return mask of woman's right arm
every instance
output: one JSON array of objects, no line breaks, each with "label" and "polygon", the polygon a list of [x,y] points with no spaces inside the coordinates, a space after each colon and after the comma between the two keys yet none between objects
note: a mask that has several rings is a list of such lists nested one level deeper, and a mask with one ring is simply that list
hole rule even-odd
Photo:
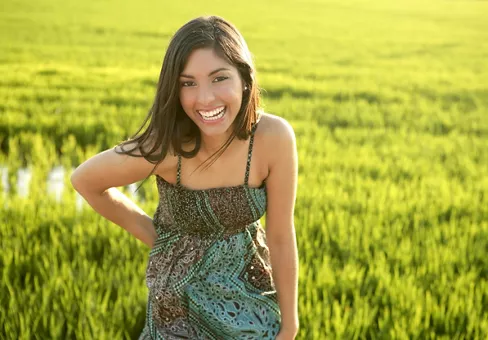
[{"label": "woman's right arm", "polygon": [[134,183],[147,177],[155,166],[143,158],[119,154],[115,152],[114,148],[102,152],[89,159],[76,168],[71,177],[71,182],[74,188],[88,203],[94,210],[107,219],[118,225],[152,248],[157,236],[152,219],[139,207],[131,200],[116,188]]}]

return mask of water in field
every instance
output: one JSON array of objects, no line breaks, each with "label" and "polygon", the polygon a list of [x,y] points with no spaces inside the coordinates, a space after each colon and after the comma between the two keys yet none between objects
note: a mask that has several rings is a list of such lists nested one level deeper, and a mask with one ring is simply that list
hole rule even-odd
[{"label": "water in field", "polygon": [[[55,166],[50,171],[46,179],[46,193],[58,202],[60,202],[63,196],[64,190],[71,190],[76,196],[76,203],[77,209],[82,209],[85,201],[82,196],[71,187],[66,188],[64,180],[66,173],[66,169],[61,166]],[[15,189],[18,196],[25,198],[29,197],[30,188],[32,176],[32,170],[29,168],[19,168],[16,174]],[[3,193],[9,195],[12,191],[8,180],[9,174],[9,168],[6,166],[0,166],[0,182],[3,189]],[[137,184],[133,183],[125,187],[130,194],[132,198],[139,198],[137,191],[136,193]]]}]

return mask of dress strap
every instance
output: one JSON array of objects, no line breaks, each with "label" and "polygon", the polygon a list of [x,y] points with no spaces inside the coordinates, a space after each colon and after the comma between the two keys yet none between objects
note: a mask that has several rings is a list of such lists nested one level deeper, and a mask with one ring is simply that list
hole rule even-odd
[{"label": "dress strap", "polygon": [[177,172],[177,183],[176,183],[179,187],[181,180],[181,156],[178,152],[177,157],[178,155]]},{"label": "dress strap", "polygon": [[250,169],[251,161],[253,146],[254,137],[254,133],[257,127],[257,123],[255,123],[252,128],[251,130],[251,134],[250,138],[248,154],[246,167],[244,184],[247,186],[248,184]]}]

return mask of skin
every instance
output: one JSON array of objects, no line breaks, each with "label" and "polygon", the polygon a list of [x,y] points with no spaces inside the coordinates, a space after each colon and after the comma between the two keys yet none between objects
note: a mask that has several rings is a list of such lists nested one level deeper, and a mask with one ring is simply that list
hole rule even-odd
[{"label": "skin", "polygon": [[[209,49],[198,49],[191,54],[180,78],[180,98],[182,106],[186,113],[200,128],[202,139],[201,149],[194,158],[182,160],[181,185],[191,189],[204,189],[213,187],[234,186],[243,184],[249,140],[243,141],[235,139],[221,156],[206,170],[193,171],[227,140],[242,100],[244,85],[237,69]],[[266,180],[267,195],[266,236],[282,319],[281,329],[276,339],[283,340],[294,339],[298,330],[297,296],[298,260],[293,214],[296,195],[297,177],[297,157],[295,136],[292,128],[284,119],[268,114],[263,114],[256,129],[249,180],[250,187],[258,187]],[[98,154],[81,164],[71,176],[72,185],[98,213],[123,228],[150,247],[154,245],[157,235],[151,218],[116,188],[142,180],[151,172],[153,165],[143,158],[117,154],[112,148]],[[169,153],[156,169],[155,173],[171,183],[176,183],[177,157]],[[206,124],[198,114],[198,110],[207,110],[224,105],[227,113],[218,124]]]}]

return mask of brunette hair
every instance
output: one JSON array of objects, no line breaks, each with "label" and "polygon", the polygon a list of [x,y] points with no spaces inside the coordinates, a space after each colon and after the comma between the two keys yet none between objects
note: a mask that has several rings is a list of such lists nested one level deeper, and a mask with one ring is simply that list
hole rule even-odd
[{"label": "brunette hair", "polygon": [[[251,128],[257,121],[259,117],[259,96],[260,92],[255,79],[255,70],[251,54],[244,39],[235,26],[222,18],[217,16],[195,18],[187,23],[178,30],[172,38],[165,54],[160,74],[154,101],[150,110],[139,129],[132,137],[118,145],[121,151],[115,149],[117,153],[143,157],[155,165],[149,176],[153,173],[156,167],[166,156],[170,150],[175,154],[179,154],[186,158],[194,157],[200,149],[201,141],[200,131],[196,124],[188,117],[182,108],[179,95],[180,89],[180,74],[183,70],[190,54],[195,50],[201,48],[211,48],[218,55],[236,67],[245,85],[240,109],[234,121],[232,134],[222,147],[218,150],[203,163],[212,160],[208,167],[223,153],[235,138],[242,139],[247,139],[251,132]],[[192,151],[183,151],[182,145],[193,140],[196,144]],[[124,146],[131,144],[128,150],[124,150]]]}]

